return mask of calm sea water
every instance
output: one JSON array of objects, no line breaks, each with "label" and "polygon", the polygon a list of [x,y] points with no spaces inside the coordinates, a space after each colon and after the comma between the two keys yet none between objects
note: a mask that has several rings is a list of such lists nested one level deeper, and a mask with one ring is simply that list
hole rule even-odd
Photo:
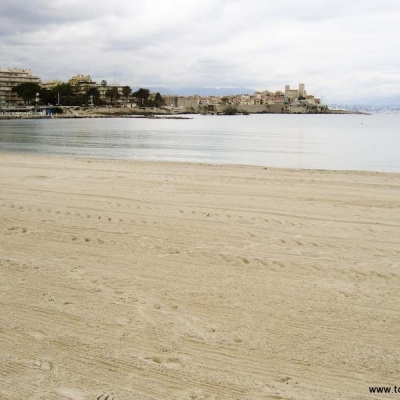
[{"label": "calm sea water", "polygon": [[0,153],[23,153],[61,155],[79,157],[93,157],[115,159],[198,162],[222,164],[243,164],[265,166],[316,169],[343,169],[400,172],[400,115],[267,115],[242,116],[207,116],[193,115],[187,120],[127,119],[96,119],[0,120]]}]

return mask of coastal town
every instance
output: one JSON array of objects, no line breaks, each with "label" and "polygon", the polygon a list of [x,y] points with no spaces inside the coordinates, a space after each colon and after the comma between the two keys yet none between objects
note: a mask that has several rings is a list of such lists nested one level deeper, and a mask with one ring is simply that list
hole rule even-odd
[{"label": "coastal town", "polygon": [[113,83],[109,83],[105,80],[98,82],[93,81],[90,75],[79,74],[71,77],[66,83],[59,80],[44,81],[28,69],[0,69],[0,116],[26,116],[49,117],[61,114],[65,117],[112,116],[134,115],[139,113],[162,114],[185,114],[190,113],[231,115],[236,114],[267,113],[301,114],[314,113],[339,113],[341,110],[330,110],[319,98],[307,93],[304,83],[300,83],[295,89],[287,85],[281,90],[273,91],[267,90],[224,96],[203,96],[194,94],[190,96],[168,95],[162,95],[143,88],[134,92],[130,86]]}]

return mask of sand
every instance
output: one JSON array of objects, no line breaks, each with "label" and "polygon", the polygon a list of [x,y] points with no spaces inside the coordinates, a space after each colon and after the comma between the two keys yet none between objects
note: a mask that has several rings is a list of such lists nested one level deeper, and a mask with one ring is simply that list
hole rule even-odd
[{"label": "sand", "polygon": [[400,385],[400,174],[363,172],[287,170],[257,167],[95,160],[1,154],[0,159],[0,398],[29,400],[222,399],[392,399],[394,395],[369,395],[369,386]]}]

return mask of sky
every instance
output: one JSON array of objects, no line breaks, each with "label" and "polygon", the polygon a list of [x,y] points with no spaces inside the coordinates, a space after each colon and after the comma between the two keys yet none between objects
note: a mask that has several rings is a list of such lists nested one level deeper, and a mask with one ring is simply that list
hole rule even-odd
[{"label": "sky", "polygon": [[286,83],[296,88],[299,83],[305,83],[307,92],[323,98],[325,103],[342,102],[358,102],[371,103],[372,99],[391,98],[400,95],[400,0],[159,0],[85,0],[0,0],[0,68],[29,68],[44,81],[59,79],[65,81],[75,74],[91,75],[93,80],[139,87],[212,87],[225,88],[237,87],[258,90],[283,90]]}]

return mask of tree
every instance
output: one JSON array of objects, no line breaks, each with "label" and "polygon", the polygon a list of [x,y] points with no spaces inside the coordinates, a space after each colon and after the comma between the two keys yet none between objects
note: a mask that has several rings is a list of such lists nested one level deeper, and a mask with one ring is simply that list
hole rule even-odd
[{"label": "tree", "polygon": [[111,104],[112,106],[115,100],[115,102],[117,101],[119,97],[118,88],[116,87],[112,87],[108,89],[107,89],[105,93],[105,96],[110,99],[109,100]]},{"label": "tree", "polygon": [[22,83],[12,88],[12,92],[17,94],[17,95],[23,99],[25,105],[29,105],[32,100],[35,100],[36,96],[40,91],[40,87],[37,83],[27,82],[26,83]]},{"label": "tree", "polygon": [[112,93],[111,89],[107,89],[104,94],[105,96],[108,100],[108,102],[112,102],[113,98],[113,91]]},{"label": "tree", "polygon": [[62,82],[54,87],[54,91],[55,91],[61,95],[59,96],[72,96],[74,95],[74,91],[72,86],[70,83],[66,83]]},{"label": "tree", "polygon": [[52,104],[56,104],[57,102],[57,93],[52,89],[44,89],[42,88],[39,93],[40,102],[45,105]]},{"label": "tree", "polygon": [[133,93],[133,96],[138,99],[139,105],[141,106],[145,105],[146,102],[150,95],[150,93],[149,89],[141,88],[139,90]]},{"label": "tree", "polygon": [[162,97],[158,91],[155,96],[154,103],[154,104],[156,107],[160,107],[164,105],[165,103],[165,101]]},{"label": "tree", "polygon": [[132,89],[128,86],[124,86],[126,87],[123,87],[122,91],[124,96],[126,100],[125,105],[127,104],[129,96],[131,95],[132,91]]},{"label": "tree", "polygon": [[101,82],[101,88],[102,86],[101,93],[101,97],[102,99],[107,98],[106,93],[108,84],[106,80],[103,79]]},{"label": "tree", "polygon": [[99,90],[95,87],[89,87],[86,91],[86,95],[88,99],[91,98],[94,105],[97,106],[99,102],[100,94]]},{"label": "tree", "polygon": [[57,101],[58,103],[58,99],[60,104],[67,105],[71,105],[72,102],[73,104],[74,91],[72,85],[69,83],[64,83],[64,82],[57,85],[53,89],[57,96]]}]

